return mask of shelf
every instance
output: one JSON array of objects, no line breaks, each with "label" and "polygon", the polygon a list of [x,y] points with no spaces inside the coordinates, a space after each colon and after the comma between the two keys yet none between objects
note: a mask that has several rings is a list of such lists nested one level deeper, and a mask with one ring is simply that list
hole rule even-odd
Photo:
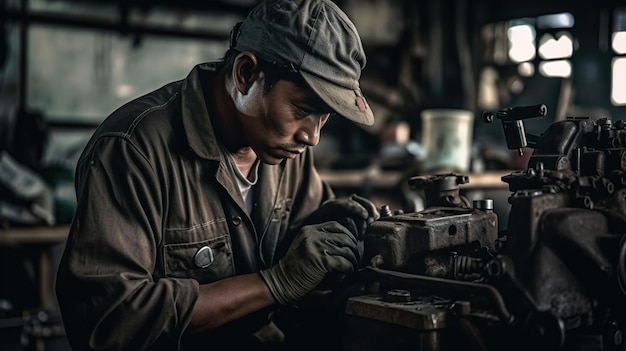
[{"label": "shelf", "polygon": [[5,229],[0,229],[0,246],[14,246],[28,244],[53,244],[65,242],[68,236],[70,225],[63,225],[61,226],[39,227],[21,227]]},{"label": "shelf", "polygon": [[54,309],[56,304],[53,285],[54,273],[54,269],[49,250],[53,245],[64,243],[67,239],[70,228],[69,224],[60,226],[38,227],[20,227],[5,229],[0,229],[0,246],[7,247],[33,246],[37,248],[39,255],[38,261],[39,267],[38,279],[39,289],[39,295],[41,307],[49,309]]},{"label": "shelf", "polygon": [[[329,170],[320,171],[321,176],[331,187],[344,188],[350,187],[354,188],[363,187],[390,188],[397,187],[406,175],[405,173],[398,171],[385,171],[373,169],[365,169],[361,170],[341,170],[337,171]],[[491,171],[481,173],[469,173],[469,183],[461,185],[460,188],[508,188],[508,184],[501,180],[502,176],[510,174],[513,171],[507,170]]]}]

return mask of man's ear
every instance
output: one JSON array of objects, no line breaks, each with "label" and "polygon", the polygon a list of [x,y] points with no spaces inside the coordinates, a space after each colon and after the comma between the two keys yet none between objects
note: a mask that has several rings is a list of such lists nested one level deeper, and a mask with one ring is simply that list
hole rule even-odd
[{"label": "man's ear", "polygon": [[236,88],[241,94],[246,95],[254,82],[258,79],[260,72],[259,63],[256,55],[248,51],[244,51],[237,55],[234,61],[232,73],[232,79]]}]

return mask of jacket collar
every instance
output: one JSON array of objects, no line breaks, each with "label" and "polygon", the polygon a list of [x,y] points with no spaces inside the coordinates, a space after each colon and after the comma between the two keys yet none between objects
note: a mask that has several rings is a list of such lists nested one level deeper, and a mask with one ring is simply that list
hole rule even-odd
[{"label": "jacket collar", "polygon": [[198,156],[207,159],[219,161],[221,152],[215,135],[215,131],[208,111],[202,81],[209,82],[205,87],[210,86],[217,74],[218,66],[218,62],[210,62],[196,65],[183,82],[181,90],[181,107],[183,123],[189,146]]},{"label": "jacket collar", "polygon": [[212,92],[204,92],[204,88],[211,86],[217,75],[218,61],[196,65],[183,82],[181,89],[181,110],[184,129],[190,149],[198,156],[205,159],[218,162],[215,175],[217,181],[221,184],[241,210],[245,211],[246,206],[241,197],[235,176],[226,159],[219,145],[212,122],[211,118],[208,112],[206,96]]}]

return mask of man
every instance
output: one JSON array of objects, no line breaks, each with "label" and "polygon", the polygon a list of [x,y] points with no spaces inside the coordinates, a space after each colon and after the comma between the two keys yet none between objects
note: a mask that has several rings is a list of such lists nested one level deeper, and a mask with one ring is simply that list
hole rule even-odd
[{"label": "man", "polygon": [[165,86],[119,108],[101,124],[86,147],[77,166],[76,183],[78,206],[57,277],[57,294],[69,342],[77,350],[102,349],[112,350],[253,349],[292,340],[271,319],[281,306],[292,306],[311,293],[329,274],[348,273],[358,268],[361,250],[358,242],[368,224],[379,216],[373,203],[356,195],[337,199],[315,171],[311,147],[318,143],[323,125],[335,113],[358,123],[370,125],[375,121],[357,83],[366,61],[361,42],[354,25],[336,5],[327,0],[274,0],[260,3],[232,33],[231,47],[222,61],[197,65],[186,79]]}]

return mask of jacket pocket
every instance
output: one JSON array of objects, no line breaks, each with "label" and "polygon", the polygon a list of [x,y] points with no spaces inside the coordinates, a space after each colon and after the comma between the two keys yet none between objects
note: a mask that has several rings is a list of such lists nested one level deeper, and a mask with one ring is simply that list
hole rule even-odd
[{"label": "jacket pocket", "polygon": [[231,247],[227,235],[224,235],[210,239],[195,242],[168,244],[164,245],[163,250],[165,273],[166,277],[177,278],[192,278],[196,280],[201,284],[213,282],[233,275],[234,271]]}]

